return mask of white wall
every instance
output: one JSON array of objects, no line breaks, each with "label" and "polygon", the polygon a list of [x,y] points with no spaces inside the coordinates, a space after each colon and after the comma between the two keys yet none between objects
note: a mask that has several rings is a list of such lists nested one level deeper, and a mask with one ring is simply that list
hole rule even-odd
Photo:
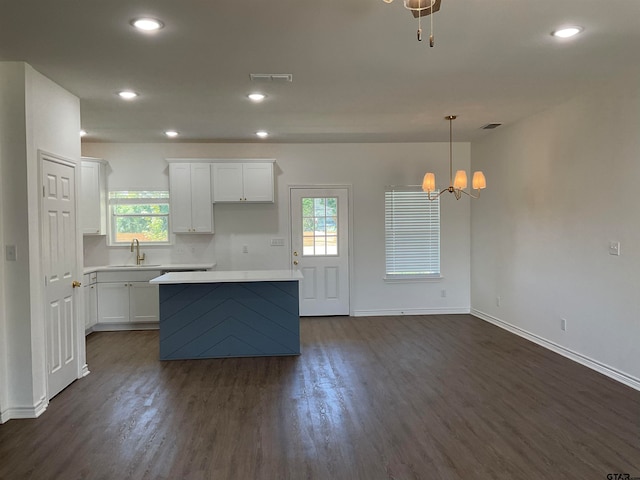
[{"label": "white wall", "polygon": [[[40,198],[38,153],[40,149],[77,161],[80,153],[79,131],[80,123],[78,99],[54,84],[24,63],[6,62],[0,64],[0,149],[1,221],[2,245],[17,245],[17,262],[5,261],[3,251],[1,275],[3,304],[0,303],[0,331],[8,341],[0,344],[0,422],[9,418],[30,417],[42,412],[47,405],[45,343],[44,302],[42,275],[40,265],[41,253],[39,211]],[[82,342],[80,356],[84,365],[84,342]]]},{"label": "white wall", "polygon": [[[638,191],[640,181],[640,78],[628,78],[613,83],[501,130],[473,146],[472,162],[474,169],[484,169],[489,183],[483,198],[472,205],[471,303],[473,312],[489,320],[500,322],[524,335],[636,387],[640,387],[640,297],[638,276],[640,271],[640,225]],[[610,241],[621,241],[621,256],[608,255]],[[567,331],[560,330],[561,318],[567,319]],[[496,305],[496,296],[501,296],[501,307]]]},{"label": "white wall", "polygon": [[[352,186],[353,241],[352,250],[353,259],[351,309],[354,314],[381,314],[435,312],[469,312],[469,253],[470,211],[468,198],[457,201],[447,194],[442,200],[442,280],[433,282],[403,283],[384,283],[384,186],[390,184],[404,185],[421,183],[423,173],[429,169],[435,171],[442,187],[448,183],[448,144],[194,144],[171,143],[155,144],[116,144],[82,143],[82,155],[102,158],[110,162],[109,188],[168,188],[168,170],[165,158],[177,157],[224,158],[276,158],[276,204],[216,204],[214,208],[215,235],[176,235],[178,245],[170,248],[145,247],[149,263],[200,261],[216,261],[220,270],[289,268],[289,247],[270,247],[270,238],[283,237],[289,245],[288,185],[344,184]],[[115,264],[133,260],[128,248],[107,248],[104,238],[85,237],[85,261],[86,265]],[[454,160],[456,167],[469,169],[470,145],[458,142],[454,147]],[[248,245],[249,254],[242,254],[242,245]],[[442,289],[446,289],[446,299],[441,296]]]},{"label": "white wall", "polygon": [[[3,341],[0,345],[3,352],[2,359],[6,375],[0,389],[0,400],[2,408],[0,412],[0,420],[4,421],[8,418],[10,409],[33,405],[32,398],[31,375],[23,375],[31,370],[31,360],[29,312],[29,275],[27,184],[26,138],[26,119],[24,106],[25,90],[25,65],[21,63],[0,63],[0,164],[3,172],[0,178],[1,189],[2,231],[2,275],[1,282],[4,301],[0,322],[4,331]],[[9,262],[5,260],[4,252],[7,245],[15,245],[17,249],[17,261]]]},{"label": "white wall", "polygon": [[[48,403],[47,392],[45,297],[41,259],[42,255],[40,207],[41,203],[40,174],[41,169],[39,151],[45,152],[78,164],[80,156],[80,108],[79,99],[26,64],[25,70],[26,76],[25,103],[27,131],[27,156],[29,248],[29,273],[31,297],[30,302],[32,377],[34,402],[44,406]],[[83,321],[78,321],[76,352],[79,356],[80,368],[86,363]],[[78,270],[75,277],[81,281],[82,254],[78,248]],[[76,307],[79,312],[84,312],[82,295],[76,295]],[[81,245],[81,232],[77,230],[77,243]],[[76,169],[76,176],[79,181],[79,169]]]}]

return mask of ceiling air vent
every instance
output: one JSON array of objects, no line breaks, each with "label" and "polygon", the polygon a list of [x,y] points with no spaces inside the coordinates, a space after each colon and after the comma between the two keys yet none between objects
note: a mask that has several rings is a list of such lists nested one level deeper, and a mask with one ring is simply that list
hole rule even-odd
[{"label": "ceiling air vent", "polygon": [[489,130],[490,129],[494,129],[502,125],[501,123],[490,123],[485,125],[480,129],[485,129]]},{"label": "ceiling air vent", "polygon": [[251,81],[256,82],[263,82],[284,83],[288,83],[292,82],[293,74],[250,74]]}]

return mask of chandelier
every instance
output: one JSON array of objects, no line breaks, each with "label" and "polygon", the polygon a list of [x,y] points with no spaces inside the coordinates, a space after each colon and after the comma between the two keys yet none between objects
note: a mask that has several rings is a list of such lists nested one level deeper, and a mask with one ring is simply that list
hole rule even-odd
[{"label": "chandelier", "polygon": [[[403,0],[405,8],[411,11],[414,17],[418,19],[418,24],[417,37],[418,41],[422,41],[421,17],[426,16],[439,11],[441,3],[441,0]],[[434,47],[433,22],[433,15],[430,20],[430,27],[431,29],[429,39],[430,47]],[[392,3],[394,0],[382,0],[386,3]]]},{"label": "chandelier", "polygon": [[486,188],[486,180],[482,171],[474,171],[472,179],[472,188],[478,192],[476,196],[464,190],[467,186],[467,175],[465,170],[457,170],[455,177],[453,176],[452,159],[452,121],[458,118],[454,115],[450,115],[444,118],[449,120],[449,156],[450,178],[449,187],[439,191],[436,195],[432,196],[432,192],[436,192],[435,177],[435,173],[427,172],[424,176],[422,186],[422,190],[428,194],[429,200],[434,200],[446,192],[453,193],[456,199],[460,199],[463,193],[473,198],[478,198],[480,195],[480,190]]}]

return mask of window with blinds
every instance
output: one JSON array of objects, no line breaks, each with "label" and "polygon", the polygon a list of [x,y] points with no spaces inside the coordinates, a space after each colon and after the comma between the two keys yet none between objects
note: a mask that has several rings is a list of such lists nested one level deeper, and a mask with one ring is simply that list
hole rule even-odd
[{"label": "window with blinds", "polygon": [[409,186],[404,187],[394,186],[385,188],[385,233],[386,279],[403,278],[418,278],[440,276],[440,207],[439,198],[435,200],[429,200],[426,194],[419,187]]}]

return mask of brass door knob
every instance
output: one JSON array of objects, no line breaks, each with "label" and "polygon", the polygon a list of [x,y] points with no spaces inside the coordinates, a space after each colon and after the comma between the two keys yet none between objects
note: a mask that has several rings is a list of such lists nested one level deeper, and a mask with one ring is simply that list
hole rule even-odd
[{"label": "brass door knob", "polygon": [[72,283],[72,287],[75,288],[79,287],[81,286],[81,282],[80,282],[76,280],[75,279]]},{"label": "brass door knob", "polygon": [[298,260],[294,260],[293,263],[294,265],[298,265],[299,261],[298,263]]}]

